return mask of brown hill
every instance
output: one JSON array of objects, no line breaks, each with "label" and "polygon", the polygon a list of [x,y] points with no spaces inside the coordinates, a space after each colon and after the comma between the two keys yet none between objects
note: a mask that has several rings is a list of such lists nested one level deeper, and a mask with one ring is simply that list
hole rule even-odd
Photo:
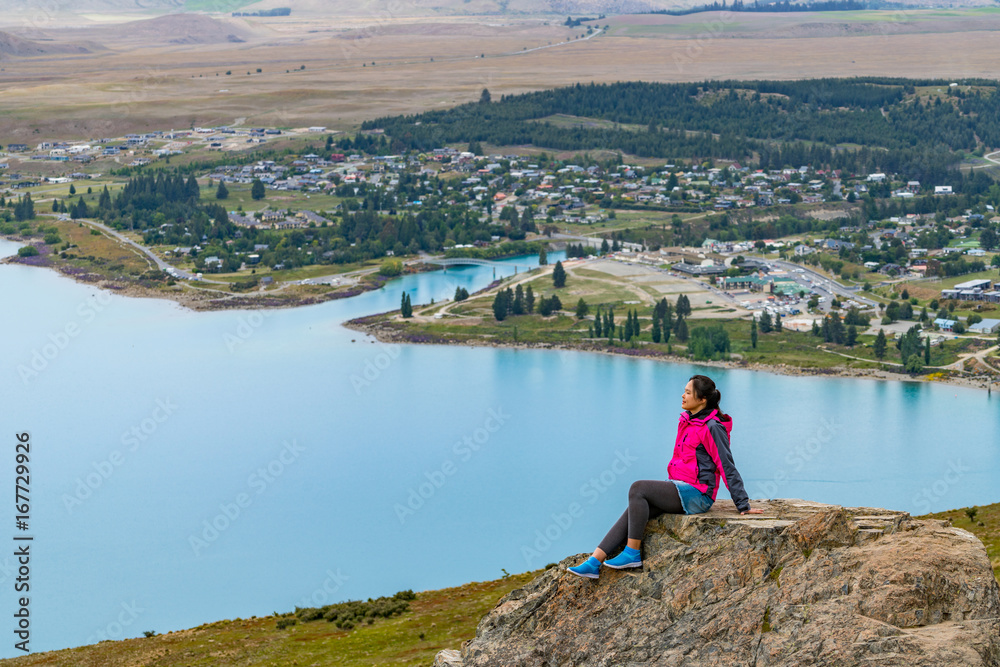
[{"label": "brown hill", "polygon": [[101,48],[95,44],[63,43],[26,39],[10,33],[0,31],[0,55],[15,57],[25,57],[70,54],[83,54],[90,53]]},{"label": "brown hill", "polygon": [[669,664],[693,667],[843,665],[1000,667],[1000,593],[985,546],[973,534],[937,519],[915,520],[905,513],[869,508],[846,508],[796,500],[755,501],[765,514],[740,516],[730,501],[721,501],[702,516],[664,515],[646,526],[642,570],[622,571],[603,568],[598,580],[580,579],[564,568],[581,562],[587,554],[571,557],[505,597],[479,623],[475,638],[456,650],[442,651],[434,664],[467,667],[498,665],[596,665]]},{"label": "brown hill", "polygon": [[252,37],[252,32],[243,25],[201,15],[185,13],[181,14],[169,14],[164,16],[112,25],[92,29],[88,32],[106,43],[119,42],[136,42],[146,45],[192,44],[207,45],[237,42],[243,42]]}]

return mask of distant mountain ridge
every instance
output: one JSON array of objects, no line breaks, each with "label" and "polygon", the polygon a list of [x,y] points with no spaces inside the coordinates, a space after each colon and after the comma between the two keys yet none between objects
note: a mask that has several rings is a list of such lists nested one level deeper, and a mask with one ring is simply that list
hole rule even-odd
[{"label": "distant mountain ridge", "polygon": [[[685,8],[707,4],[702,0],[410,0],[402,4],[394,0],[374,0],[359,3],[355,0],[221,0],[53,0],[41,6],[26,5],[25,0],[0,0],[0,22],[12,27],[17,21],[16,17],[23,17],[33,25],[45,21],[47,15],[67,15],[93,13],[142,13],[146,14],[187,12],[210,13],[228,13],[234,11],[254,11],[285,7],[291,8],[293,14],[321,15],[402,17],[435,15],[440,16],[524,14],[581,15],[616,15]],[[992,6],[992,0],[947,0],[933,4],[939,7]],[[913,7],[928,7],[932,4],[926,0],[898,0],[903,4]],[[791,0],[797,5],[808,0]]]}]

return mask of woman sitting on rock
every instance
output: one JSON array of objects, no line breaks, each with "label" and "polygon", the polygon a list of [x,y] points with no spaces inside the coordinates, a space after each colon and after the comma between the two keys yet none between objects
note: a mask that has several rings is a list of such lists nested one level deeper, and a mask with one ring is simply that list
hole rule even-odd
[{"label": "woman sitting on rock", "polygon": [[[672,459],[668,465],[668,480],[639,480],[630,486],[628,507],[587,560],[567,570],[581,577],[597,578],[602,563],[614,569],[641,568],[640,546],[647,521],[664,513],[681,514],[695,514],[707,512],[714,503],[722,476],[740,514],[763,513],[761,509],[751,509],[742,481],[731,454],[729,437],[732,427],[732,418],[720,411],[721,395],[713,380],[703,375],[695,375],[687,382],[680,405],[684,411],[681,415]],[[610,561],[605,558],[628,537],[622,552]]]}]

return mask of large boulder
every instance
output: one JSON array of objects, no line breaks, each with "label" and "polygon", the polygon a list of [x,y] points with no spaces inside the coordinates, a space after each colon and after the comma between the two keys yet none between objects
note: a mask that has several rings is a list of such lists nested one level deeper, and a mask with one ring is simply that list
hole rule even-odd
[{"label": "large boulder", "polygon": [[461,658],[450,652],[448,664],[466,667],[509,665],[548,667],[573,665],[770,666],[781,665],[1000,666],[1000,594],[984,545],[973,535],[939,520],[915,520],[906,513],[870,508],[848,508],[796,500],[754,501],[765,514],[740,516],[730,501],[718,501],[709,513],[694,516],[664,515],[647,524],[642,570],[618,571],[603,567],[598,580],[580,579],[564,569],[585,559],[587,553],[566,558],[524,587],[510,592],[480,621],[475,638],[462,647]]}]

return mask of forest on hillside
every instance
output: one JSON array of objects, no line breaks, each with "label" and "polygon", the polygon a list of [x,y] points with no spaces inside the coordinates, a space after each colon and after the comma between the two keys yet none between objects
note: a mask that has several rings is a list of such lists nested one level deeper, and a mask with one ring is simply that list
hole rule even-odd
[{"label": "forest on hillside", "polygon": [[[856,172],[887,171],[918,179],[938,179],[963,154],[1000,146],[1000,95],[995,81],[974,80],[952,87],[949,81],[884,78],[858,78],[793,81],[713,81],[670,84],[637,82],[586,84],[493,99],[485,91],[481,100],[445,110],[366,121],[363,130],[381,129],[392,138],[394,148],[427,150],[450,143],[485,142],[495,145],[530,145],[560,150],[612,149],[636,156],[672,159],[734,159],[770,168],[808,164]],[[596,128],[550,121],[556,115],[611,121]],[[943,91],[938,94],[926,94],[927,86]]]}]

